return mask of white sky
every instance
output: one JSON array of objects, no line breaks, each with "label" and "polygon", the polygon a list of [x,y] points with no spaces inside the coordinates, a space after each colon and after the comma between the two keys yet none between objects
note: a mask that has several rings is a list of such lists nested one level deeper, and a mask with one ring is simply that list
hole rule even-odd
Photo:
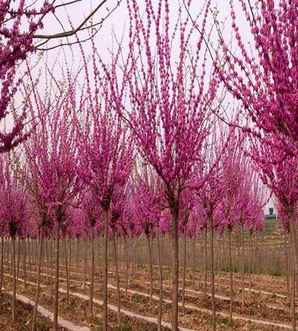
[{"label": "white sky", "polygon": [[[102,28],[95,38],[97,47],[105,54],[108,56],[107,49],[112,47],[113,32],[120,38],[123,33],[127,32],[128,24],[128,17],[126,5],[126,0],[122,0],[120,6],[105,22]],[[80,2],[66,8],[68,9],[60,8],[56,10],[56,15],[67,31],[70,27],[69,18],[73,26],[78,26],[88,14],[93,10],[100,1],[98,0],[83,0]],[[225,28],[224,33],[229,39],[231,35],[230,21],[229,18],[230,15],[229,0],[212,0],[212,8],[217,8],[219,15],[219,20],[223,22],[225,21]],[[57,20],[52,16],[45,21],[44,34],[50,34],[63,31]],[[116,0],[108,0],[107,4],[96,13],[93,17],[93,23],[98,22],[108,13],[107,8],[112,9],[118,1]],[[194,17],[199,12],[206,0],[193,0],[192,2],[191,11]],[[179,4],[183,3],[182,0],[169,0],[170,10],[174,21]],[[244,33],[242,34],[249,36],[247,25],[242,15],[239,15],[239,24]],[[241,13],[241,8],[237,0],[234,0],[237,13]],[[54,54],[58,51],[51,51],[51,57],[54,57]],[[60,0],[60,3],[67,2],[70,0]],[[137,2],[141,5],[144,0],[140,0]],[[158,0],[153,0],[154,5],[158,3]],[[55,42],[51,42],[48,46],[53,46]],[[84,37],[87,34],[81,33],[80,36]],[[84,47],[88,48],[89,46],[87,42]],[[216,38],[214,38],[214,42],[216,43]]]}]

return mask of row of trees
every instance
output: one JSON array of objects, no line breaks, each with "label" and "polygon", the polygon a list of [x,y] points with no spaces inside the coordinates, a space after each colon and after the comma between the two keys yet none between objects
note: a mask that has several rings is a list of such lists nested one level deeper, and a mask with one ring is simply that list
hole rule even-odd
[{"label": "row of trees", "polygon": [[[179,234],[186,231],[186,224],[193,224],[194,228],[210,227],[212,235],[214,227],[233,229],[234,221],[256,230],[260,225],[264,200],[256,172],[275,195],[284,219],[285,229],[290,232],[293,263],[292,274],[292,305],[293,329],[296,329],[294,284],[298,253],[295,218],[297,199],[297,41],[297,2],[288,0],[258,2],[253,5],[239,0],[245,18],[249,25],[255,47],[253,55],[247,50],[239,28],[234,5],[231,0],[232,29],[237,43],[237,56],[219,32],[220,48],[214,53],[210,40],[213,26],[209,28],[211,0],[206,1],[199,15],[192,18],[194,4],[188,1],[179,9],[175,20],[168,0],[159,0],[157,5],[149,0],[140,5],[136,0],[128,0],[129,23],[128,43],[123,42],[111,55],[111,63],[104,63],[92,38],[93,54],[89,62],[79,39],[84,71],[77,73],[69,73],[64,76],[65,84],[43,94],[39,93],[32,78],[32,89],[25,88],[25,104],[19,116],[13,116],[16,124],[10,133],[5,132],[0,136],[4,146],[1,151],[6,152],[23,142],[19,161],[14,163],[19,178],[14,179],[7,167],[3,165],[3,192],[8,188],[17,196],[30,196],[30,212],[35,211],[39,221],[38,234],[40,238],[49,233],[56,232],[57,256],[57,270],[55,323],[57,328],[59,273],[59,238],[67,229],[69,210],[87,205],[93,216],[89,221],[92,230],[101,218],[105,238],[104,295],[104,329],[107,329],[107,246],[110,228],[120,228],[122,213],[130,215],[136,210],[134,195],[137,201],[143,196],[140,214],[146,225],[163,220],[163,226],[169,225],[173,249],[172,272],[172,330],[178,329]],[[53,5],[46,4],[40,11],[27,12],[23,0],[17,12],[11,9],[8,1],[3,12],[16,22],[11,29],[1,31],[8,43],[3,49],[14,51],[11,61],[5,62],[10,56],[3,51],[2,97],[2,119],[6,117],[18,84],[14,81],[17,64],[34,50],[33,40],[40,26],[40,18],[54,10]],[[244,110],[228,121],[221,112],[223,89],[229,92]],[[22,218],[16,216],[8,218],[13,220],[10,235],[16,233]],[[20,33],[20,21],[29,17],[29,29],[27,34]],[[30,139],[24,131],[25,120],[30,114]],[[79,76],[84,76],[83,88],[79,83]],[[27,40],[20,49],[21,37]],[[249,124],[244,126],[243,115]],[[42,239],[39,250],[42,257]],[[240,213],[247,210],[245,217]]]}]

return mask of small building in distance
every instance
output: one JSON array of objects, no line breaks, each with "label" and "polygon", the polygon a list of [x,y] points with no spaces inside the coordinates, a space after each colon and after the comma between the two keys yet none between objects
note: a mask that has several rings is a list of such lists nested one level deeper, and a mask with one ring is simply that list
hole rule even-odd
[{"label": "small building in distance", "polygon": [[276,213],[275,215],[274,209],[273,207],[269,207],[269,214],[266,214],[265,216],[265,220],[276,220],[277,218]]}]

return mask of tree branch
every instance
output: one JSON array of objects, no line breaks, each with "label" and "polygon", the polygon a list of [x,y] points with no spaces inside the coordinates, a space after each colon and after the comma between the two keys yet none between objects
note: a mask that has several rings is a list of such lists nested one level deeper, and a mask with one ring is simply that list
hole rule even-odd
[{"label": "tree branch", "polygon": [[81,23],[77,28],[67,31],[59,33],[46,35],[41,35],[43,34],[38,35],[34,35],[34,38],[39,39],[56,39],[68,37],[74,35],[81,30],[84,26],[90,19],[108,0],[104,0],[99,3],[99,4]]}]

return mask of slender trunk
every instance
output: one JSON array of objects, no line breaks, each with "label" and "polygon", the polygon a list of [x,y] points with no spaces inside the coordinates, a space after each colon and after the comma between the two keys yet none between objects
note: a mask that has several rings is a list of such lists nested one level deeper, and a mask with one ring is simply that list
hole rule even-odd
[{"label": "slender trunk", "polygon": [[108,329],[108,232],[109,214],[109,210],[104,210],[104,262],[103,283],[103,331],[107,331]]},{"label": "slender trunk", "polygon": [[57,331],[59,330],[58,323],[58,316],[59,296],[59,268],[60,260],[59,262],[60,246],[60,232],[59,225],[57,225],[58,227],[57,231],[56,246],[56,265],[55,284],[55,293],[54,312],[54,330]]},{"label": "slender trunk", "polygon": [[54,297],[55,297],[55,293],[56,279],[56,249],[57,243],[55,239],[53,240],[52,238],[51,242],[51,246],[50,244],[51,250],[51,255],[52,257],[50,267],[51,265],[51,274],[53,278],[52,278],[53,280],[51,288],[51,296]]},{"label": "slender trunk", "polygon": [[245,266],[244,245],[244,232],[243,225],[241,225],[241,235],[240,233],[241,241],[241,300],[242,310],[244,307],[244,290],[245,286],[244,281],[244,275],[245,269],[244,271]]},{"label": "slender trunk", "polygon": [[37,328],[36,321],[37,323],[37,309],[39,304],[40,292],[40,280],[42,264],[43,250],[43,238],[44,237],[40,236],[39,250],[38,259],[38,263],[37,280],[37,284],[35,302],[33,315],[32,326],[32,331],[38,331]]},{"label": "slender trunk", "polygon": [[117,309],[118,307],[117,314],[117,319],[119,328],[120,328],[121,322],[121,313],[120,315],[121,309],[121,305],[120,286],[120,279],[119,272],[118,257],[117,246],[115,233],[113,233],[113,245],[114,257],[116,273],[117,294]]},{"label": "slender trunk", "polygon": [[86,240],[83,241],[84,246],[84,250],[83,248],[84,254],[84,276],[83,287],[85,290],[87,278],[87,254],[88,246]]},{"label": "slender trunk", "polygon": [[94,227],[92,227],[91,234],[91,275],[90,291],[89,304],[89,309],[91,318],[93,319],[94,315],[94,283],[95,265],[95,258],[94,239]]},{"label": "slender trunk", "polygon": [[79,244],[80,243],[79,238],[76,238],[76,266],[79,266],[79,247],[80,249]]},{"label": "slender trunk", "polygon": [[232,252],[232,229],[230,229],[228,230],[229,244],[229,260],[230,278],[230,325],[232,325],[233,321],[233,315],[232,317],[233,309],[234,290],[233,287],[233,271]]},{"label": "slender trunk", "polygon": [[286,275],[287,289],[288,299],[290,296],[290,292],[289,275],[289,261],[288,246],[287,235],[285,232],[284,239],[284,249],[286,265]]},{"label": "slender trunk", "polygon": [[43,244],[44,246],[44,251],[43,264],[47,266],[48,264],[49,258],[48,245],[48,241],[46,240],[45,239]]},{"label": "slender trunk", "polygon": [[214,233],[213,218],[211,215],[210,219],[211,235],[211,279],[211,289],[212,309],[212,327],[213,331],[216,331],[216,316],[215,297],[215,283],[214,264]]},{"label": "slender trunk", "polygon": [[8,248],[9,246],[8,250],[9,258],[8,257],[9,263],[9,271],[12,275],[13,271],[13,260],[12,245],[12,240],[10,237],[10,240],[8,242]]},{"label": "slender trunk", "polygon": [[191,241],[192,243],[192,276],[193,274],[192,279],[192,285],[194,285],[195,279],[196,261],[196,239],[194,238],[193,237]]},{"label": "slender trunk", "polygon": [[147,233],[146,238],[148,250],[149,264],[150,282],[150,303],[152,303],[153,287],[153,271],[152,252],[152,248],[149,235]]},{"label": "slender trunk", "polygon": [[2,234],[1,241],[1,270],[0,287],[0,291],[1,293],[3,286],[4,288],[4,237]]},{"label": "slender trunk", "polygon": [[31,239],[28,238],[27,241],[27,245],[28,257],[29,271],[32,271],[32,259],[31,254],[32,256],[31,245]]},{"label": "slender trunk", "polygon": [[18,238],[17,243],[17,281],[19,278],[20,263],[21,257],[21,242],[20,238]]},{"label": "slender trunk", "polygon": [[125,273],[126,277],[125,286],[125,295],[127,298],[127,294],[129,282],[129,259],[128,248],[127,239],[125,236],[124,240],[125,250],[126,257],[125,255],[126,268]]},{"label": "slender trunk", "polygon": [[204,272],[204,298],[206,301],[207,297],[207,288],[208,270],[208,265],[207,252],[207,248],[208,230],[208,226],[206,225],[204,233],[204,267],[205,265]]},{"label": "slender trunk", "polygon": [[23,256],[23,271],[24,283],[24,287],[27,288],[27,243],[26,239],[24,239]]},{"label": "slender trunk", "polygon": [[290,249],[291,255],[291,261],[293,261],[291,264],[291,286],[291,307],[292,327],[292,331],[296,331],[296,311],[295,306],[296,296],[295,291],[296,293],[296,280],[295,282],[296,276],[296,238],[296,234],[294,220],[290,218],[290,231],[291,245]]},{"label": "slender trunk", "polygon": [[178,210],[175,209],[173,212],[172,229],[171,238],[173,254],[172,267],[172,322],[172,331],[178,331],[178,300],[179,278],[179,249],[178,226],[178,214],[179,216]]},{"label": "slender trunk", "polygon": [[135,239],[134,248],[132,253],[133,255],[133,261],[134,261],[133,265],[134,269],[133,270],[135,271],[133,271],[136,275],[138,267],[137,251],[137,239]]},{"label": "slender trunk", "polygon": [[186,234],[184,231],[183,242],[183,271],[182,288],[182,303],[183,311],[185,314],[185,288],[186,270]]},{"label": "slender trunk", "polygon": [[163,293],[163,277],[161,259],[161,253],[160,240],[160,236],[159,231],[157,235],[158,254],[159,275],[159,285],[160,291],[159,296],[160,296],[159,301],[159,305],[158,324],[158,331],[161,331],[162,329],[162,311]]},{"label": "slender trunk", "polygon": [[68,260],[69,266],[71,266],[73,262],[72,259],[72,242],[70,238],[68,238],[67,243],[68,241],[68,246],[69,250],[68,248],[69,253],[68,256]]},{"label": "slender trunk", "polygon": [[12,263],[13,281],[13,287],[12,306],[12,321],[15,322],[16,320],[16,240],[15,236],[12,236]]},{"label": "slender trunk", "polygon": [[253,266],[253,233],[251,230],[249,238],[250,249],[249,250],[249,255],[250,255],[249,259],[248,259],[250,263],[249,274],[249,288],[252,289],[252,282]]},{"label": "slender trunk", "polygon": [[67,242],[66,239],[67,241],[66,237],[64,240],[64,245],[65,259],[66,275],[67,293],[67,302],[69,305],[69,294],[70,288],[69,290],[70,285],[69,282],[70,284],[69,277],[69,259],[67,246]]}]

